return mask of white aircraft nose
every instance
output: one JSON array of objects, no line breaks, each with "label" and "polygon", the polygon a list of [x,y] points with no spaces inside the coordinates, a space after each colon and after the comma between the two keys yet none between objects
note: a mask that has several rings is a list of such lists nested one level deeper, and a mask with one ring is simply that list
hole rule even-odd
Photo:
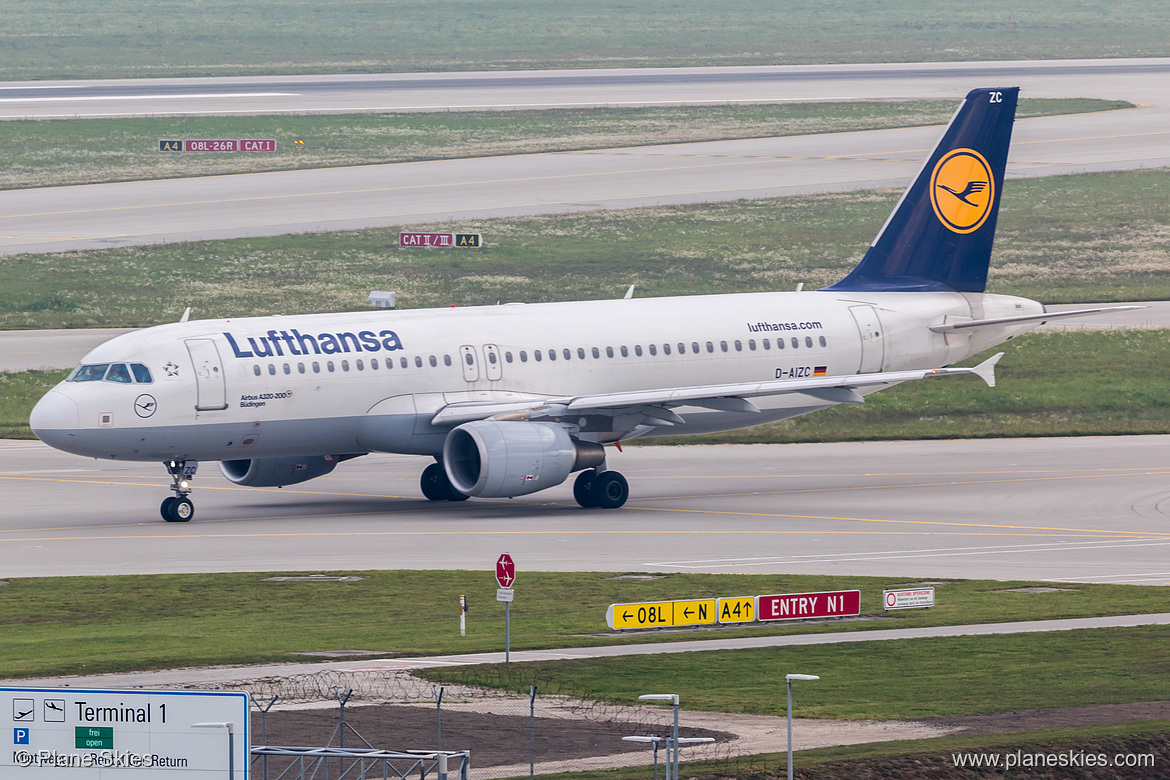
[{"label": "white aircraft nose", "polygon": [[41,440],[52,446],[57,446],[57,441],[76,431],[79,426],[79,409],[75,402],[65,394],[52,390],[45,394],[37,403],[31,413],[29,422],[34,434]]}]

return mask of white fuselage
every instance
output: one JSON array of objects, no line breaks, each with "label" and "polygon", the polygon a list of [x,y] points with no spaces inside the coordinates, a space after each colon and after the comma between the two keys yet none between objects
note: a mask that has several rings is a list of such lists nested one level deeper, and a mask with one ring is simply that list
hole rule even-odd
[{"label": "white fuselage", "polygon": [[[449,427],[431,425],[436,412],[451,404],[551,398],[640,390],[942,367],[955,363],[1028,329],[1029,323],[945,333],[932,332],[929,327],[977,319],[1040,314],[1042,306],[1027,299],[978,293],[930,292],[853,293],[820,291],[765,293],[208,320],[158,326],[115,338],[87,354],[81,365],[135,363],[149,367],[151,382],[67,381],[60,384],[34,410],[33,427],[45,441],[61,449],[93,457],[139,460],[224,460],[301,455],[336,455],[381,451],[438,455]],[[636,431],[636,435],[697,433],[751,426],[824,408],[833,402],[795,393],[760,398],[758,415],[701,406],[676,408],[684,423]],[[618,416],[581,422],[581,438],[606,443],[632,434]]]}]

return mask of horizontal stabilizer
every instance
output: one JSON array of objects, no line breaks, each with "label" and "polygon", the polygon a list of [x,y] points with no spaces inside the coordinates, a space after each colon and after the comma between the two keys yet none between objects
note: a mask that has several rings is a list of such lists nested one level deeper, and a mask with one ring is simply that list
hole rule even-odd
[{"label": "horizontal stabilizer", "polygon": [[1048,312],[1041,314],[1006,317],[978,320],[931,326],[930,330],[937,333],[953,332],[977,328],[1018,324],[1026,324],[1032,322],[1044,323],[1049,320],[1078,316],[1087,316],[1102,313],[1134,310],[1148,307],[1137,305],[1127,305],[1123,306],[1090,308],[1055,312]]}]

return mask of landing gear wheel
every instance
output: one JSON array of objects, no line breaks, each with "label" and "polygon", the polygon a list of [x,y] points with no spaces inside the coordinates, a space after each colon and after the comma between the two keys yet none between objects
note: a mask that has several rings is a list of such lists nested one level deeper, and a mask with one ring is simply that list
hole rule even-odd
[{"label": "landing gear wheel", "polygon": [[614,471],[605,471],[598,475],[592,480],[591,497],[595,506],[606,509],[614,509],[623,506],[629,495],[629,489],[627,481],[621,473]]},{"label": "landing gear wheel", "polygon": [[160,513],[163,520],[172,523],[171,514],[173,503],[179,499],[175,496],[165,498],[160,507]]},{"label": "landing gear wheel", "polygon": [[164,519],[168,522],[188,522],[194,515],[195,510],[192,502],[187,497],[172,497],[165,500],[163,504],[163,513]]},{"label": "landing gear wheel", "polygon": [[589,469],[581,472],[575,480],[573,488],[573,494],[574,498],[579,505],[584,508],[597,508],[598,506],[593,495],[593,482],[597,475],[597,471],[593,469]]},{"label": "landing gear wheel", "polygon": [[454,489],[442,465],[438,463],[432,463],[425,469],[420,479],[420,484],[423,494],[428,500],[435,501],[445,500],[458,502],[467,500],[468,496]]}]

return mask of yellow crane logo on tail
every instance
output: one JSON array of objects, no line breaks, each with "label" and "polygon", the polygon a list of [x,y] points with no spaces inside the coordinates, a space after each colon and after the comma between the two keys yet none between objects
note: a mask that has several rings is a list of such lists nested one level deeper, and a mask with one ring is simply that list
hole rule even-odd
[{"label": "yellow crane logo on tail", "polygon": [[962,234],[970,233],[982,226],[990,212],[995,195],[995,182],[989,165],[982,155],[971,149],[962,148],[953,150],[942,157],[934,168],[930,183],[930,198],[936,216],[951,231]]}]

